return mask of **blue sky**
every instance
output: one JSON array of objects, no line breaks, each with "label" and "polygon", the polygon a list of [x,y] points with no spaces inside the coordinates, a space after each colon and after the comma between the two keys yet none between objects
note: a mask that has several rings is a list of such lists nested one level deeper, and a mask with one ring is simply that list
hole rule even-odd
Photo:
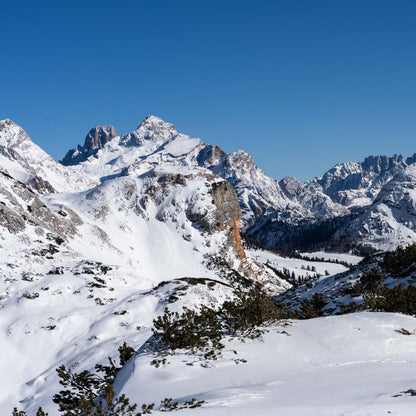
[{"label": "blue sky", "polygon": [[303,180],[319,175],[338,162],[361,159],[370,154],[413,154],[416,150],[416,1],[371,0],[179,1],[84,0],[80,1],[1,1],[0,119],[10,118],[22,126],[36,143],[57,159],[62,158],[68,149],[83,141],[90,128],[96,125],[113,124],[120,133],[132,131],[147,114],[155,114],[174,124],[180,131],[231,151],[246,150],[267,174],[278,179],[291,174]]}]

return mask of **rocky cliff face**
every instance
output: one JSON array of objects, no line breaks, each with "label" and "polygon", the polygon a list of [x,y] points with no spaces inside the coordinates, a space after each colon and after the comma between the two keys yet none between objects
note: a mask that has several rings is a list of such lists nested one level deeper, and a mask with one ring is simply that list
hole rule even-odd
[{"label": "rocky cliff face", "polygon": [[230,184],[225,181],[213,182],[211,192],[213,202],[217,209],[217,212],[214,218],[215,227],[221,230],[225,227],[228,229],[228,240],[231,245],[236,251],[239,257],[242,259],[246,257],[241,241],[241,237],[239,232],[239,228],[241,217],[241,212],[238,199],[234,190]]},{"label": "rocky cliff face", "polygon": [[104,147],[104,145],[114,138],[118,135],[114,127],[112,126],[105,126],[101,127],[96,127],[90,130],[90,131],[86,137],[85,141],[84,148],[92,150]]},{"label": "rocky cliff face", "polygon": [[293,213],[303,209],[286,197],[280,188],[277,181],[266,176],[255,164],[250,155],[244,152],[240,151],[234,153],[228,154],[217,146],[206,145],[199,154],[197,160],[200,165],[208,168],[229,182],[236,191],[239,200],[242,213],[242,217],[241,228],[244,230],[253,225],[257,219],[269,210],[276,212],[283,211],[287,208],[292,210]]},{"label": "rocky cliff face", "polygon": [[91,156],[96,154],[98,150],[102,148],[109,142],[113,139],[118,136],[117,132],[113,126],[99,126],[91,129],[87,135],[83,146],[78,145],[76,149],[73,149],[67,152],[67,153],[61,162],[64,165],[75,165],[86,160]]}]

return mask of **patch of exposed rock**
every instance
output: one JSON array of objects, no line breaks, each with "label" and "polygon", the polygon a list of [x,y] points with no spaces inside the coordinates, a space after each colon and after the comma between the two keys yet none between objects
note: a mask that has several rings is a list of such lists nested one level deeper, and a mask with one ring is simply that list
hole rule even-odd
[{"label": "patch of exposed rock", "polygon": [[75,165],[85,160],[89,157],[96,154],[98,150],[102,148],[109,142],[113,139],[119,135],[113,126],[107,125],[109,126],[97,126],[90,130],[85,139],[84,146],[78,145],[76,149],[69,150],[61,162],[64,165]]}]

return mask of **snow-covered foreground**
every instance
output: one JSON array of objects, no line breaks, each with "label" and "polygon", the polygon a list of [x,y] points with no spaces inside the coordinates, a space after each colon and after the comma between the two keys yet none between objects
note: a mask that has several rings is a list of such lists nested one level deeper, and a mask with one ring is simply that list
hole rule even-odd
[{"label": "snow-covered foreground", "polygon": [[[192,355],[179,354],[169,358],[170,364],[159,368],[149,365],[154,356],[150,353],[140,353],[127,364],[116,381],[116,388],[138,403],[158,402],[166,397],[171,397],[181,402],[195,397],[206,402],[200,409],[182,410],[182,414],[215,416],[228,415],[341,416],[373,416],[390,415],[411,416],[416,408],[416,397],[400,393],[416,386],[416,318],[397,314],[360,312],[355,314],[284,323],[274,326],[261,339],[242,342],[235,339],[228,341],[222,359],[207,363]],[[403,328],[414,334],[404,335],[398,332]],[[248,362],[236,363],[243,358]]]}]

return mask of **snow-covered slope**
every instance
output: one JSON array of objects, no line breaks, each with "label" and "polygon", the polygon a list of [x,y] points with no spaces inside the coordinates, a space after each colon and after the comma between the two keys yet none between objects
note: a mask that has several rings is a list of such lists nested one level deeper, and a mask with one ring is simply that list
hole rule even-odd
[{"label": "snow-covered slope", "polygon": [[[281,414],[295,416],[308,416],[363,415],[380,416],[388,414],[407,416],[412,414],[416,405],[416,398],[402,392],[415,388],[415,335],[406,336],[399,332],[403,327],[414,334],[416,329],[416,318],[396,314],[378,313],[358,313],[350,315],[294,322],[288,321],[272,327],[262,339],[242,342],[237,339],[228,339],[222,358],[206,365],[205,361],[193,355],[179,354],[169,357],[169,364],[159,368],[150,365],[152,354],[140,352],[127,364],[116,381],[116,388],[138,403],[158,403],[167,396],[181,403],[194,397],[205,402],[199,409],[183,410],[183,414],[221,416],[258,414],[263,416]],[[165,414],[157,411],[153,414]]]},{"label": "snow-covered slope", "polygon": [[15,178],[27,184],[38,192],[43,193],[58,191],[67,191],[80,190],[93,185],[93,181],[80,173],[80,169],[76,167],[68,169],[64,167],[35,144],[32,141],[24,130],[9,119],[0,121],[0,166],[5,169]]}]

